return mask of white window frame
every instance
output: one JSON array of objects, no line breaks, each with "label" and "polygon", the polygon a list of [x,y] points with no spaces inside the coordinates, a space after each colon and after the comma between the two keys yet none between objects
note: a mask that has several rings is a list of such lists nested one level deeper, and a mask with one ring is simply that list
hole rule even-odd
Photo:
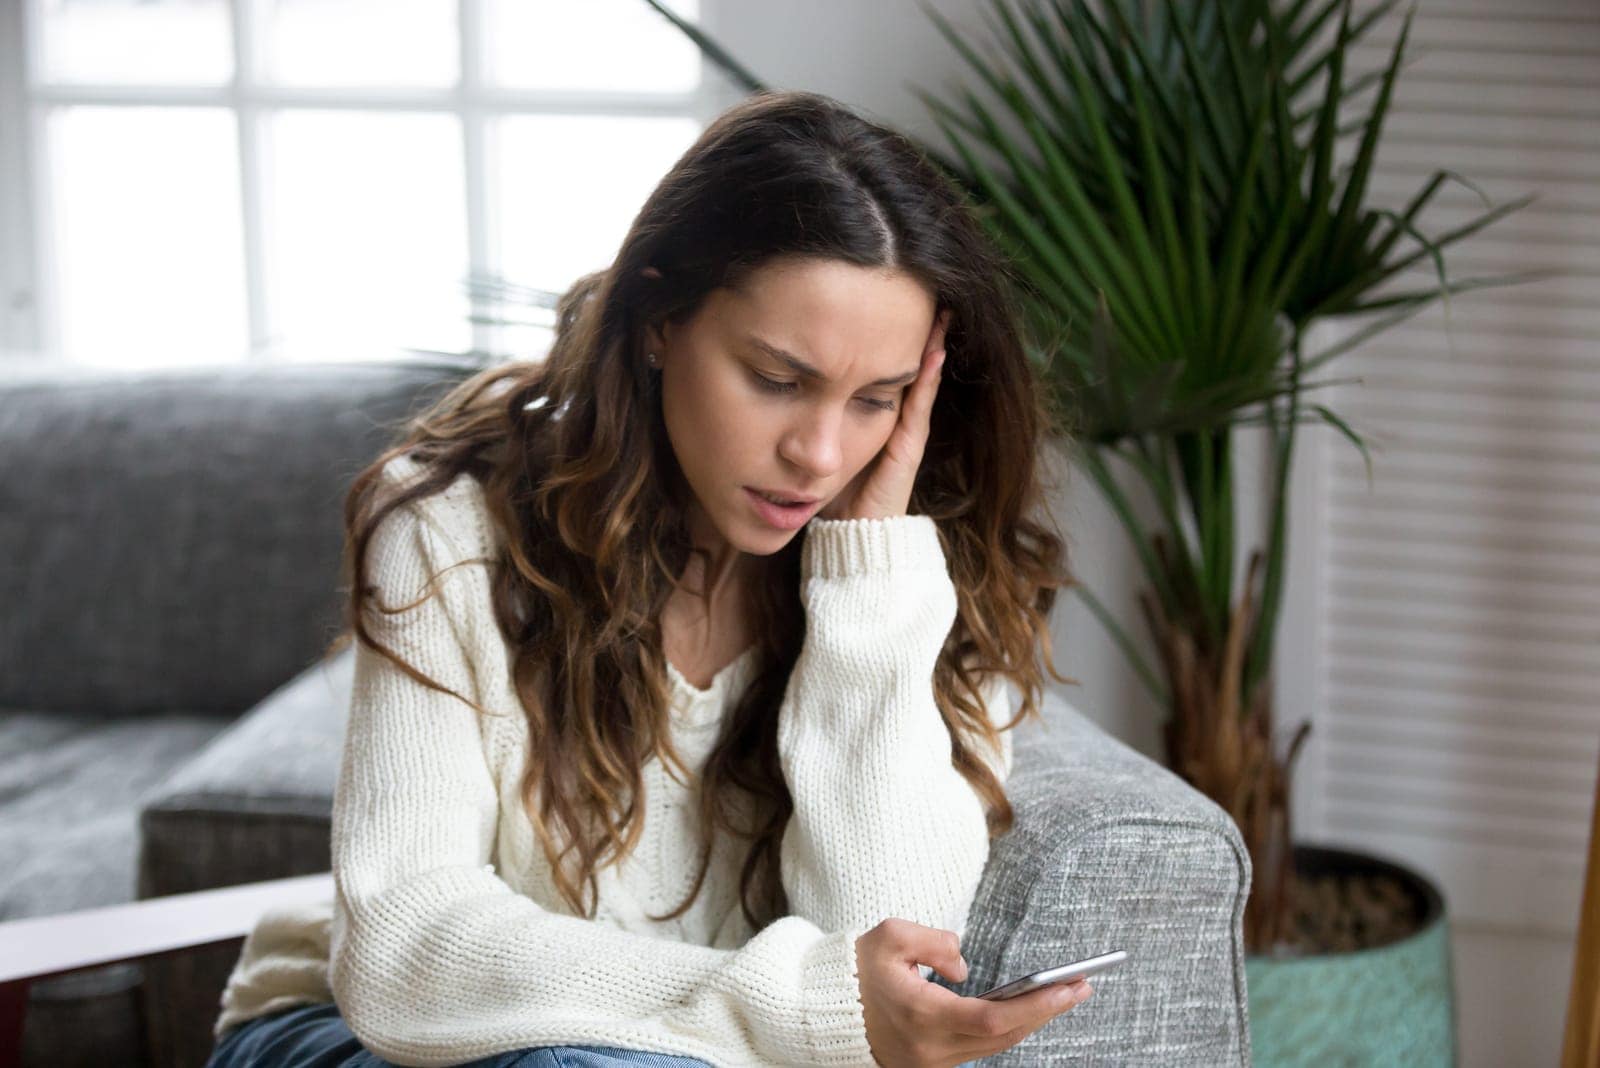
[{"label": "white window frame", "polygon": [[[51,109],[65,105],[220,107],[232,110],[238,121],[249,359],[264,359],[274,320],[264,229],[266,123],[275,110],[284,107],[433,113],[457,116],[462,122],[469,270],[474,277],[498,272],[500,258],[489,213],[493,179],[486,156],[489,121],[510,114],[692,117],[702,126],[740,95],[707,60],[696,88],[680,93],[523,90],[487,86],[483,34],[484,0],[457,0],[460,35],[460,80],[453,87],[366,90],[358,88],[307,89],[264,84],[259,70],[262,0],[230,0],[235,72],[232,81],[216,86],[44,85],[39,65],[43,42],[42,0],[0,0],[0,364],[15,358],[63,359],[56,245],[46,122]],[[496,327],[474,322],[471,342],[476,351],[492,351]],[[699,24],[714,34],[718,0],[700,0]]]}]

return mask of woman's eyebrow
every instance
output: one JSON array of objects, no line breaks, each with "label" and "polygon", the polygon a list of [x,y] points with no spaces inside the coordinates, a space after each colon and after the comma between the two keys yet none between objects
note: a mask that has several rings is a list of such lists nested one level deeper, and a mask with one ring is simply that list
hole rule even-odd
[{"label": "woman's eyebrow", "polygon": [[[790,353],[753,335],[746,338],[748,343],[787,365],[797,372],[811,378],[826,382],[830,380],[819,370]],[[881,379],[869,383],[869,387],[889,387],[905,385],[915,380],[919,372],[914,370],[905,374]]]}]

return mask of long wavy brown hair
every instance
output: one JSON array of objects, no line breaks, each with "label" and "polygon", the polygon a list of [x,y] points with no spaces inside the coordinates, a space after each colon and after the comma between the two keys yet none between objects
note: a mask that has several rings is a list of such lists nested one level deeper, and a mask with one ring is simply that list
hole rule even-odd
[{"label": "long wavy brown hair", "polygon": [[[986,675],[1004,675],[1022,692],[1022,708],[1003,730],[1039,714],[1041,663],[1062,683],[1051,658],[1048,619],[1058,589],[1069,585],[1062,540],[1047,524],[1038,451],[1052,421],[1023,346],[1008,264],[987,240],[958,189],[905,138],[816,93],[776,92],[751,96],[714,119],[649,196],[610,267],[581,277],[559,300],[554,344],[543,363],[507,363],[477,372],[405,424],[399,440],[356,476],[344,503],[347,624],[329,654],[357,639],[425,685],[487,710],[420,672],[372,637],[368,613],[404,611],[374,604],[365,563],[367,544],[386,515],[469,474],[483,493],[497,542],[491,575],[493,611],[513,664],[512,680],[527,721],[528,755],[521,796],[561,894],[577,915],[592,916],[598,901],[597,869],[629,856],[644,829],[641,767],[653,753],[684,782],[693,778],[672,746],[661,614],[693,552],[685,512],[691,494],[666,435],[657,380],[644,359],[643,326],[687,322],[715,287],[738,287],[749,273],[782,257],[816,257],[908,272],[953,312],[946,336],[947,361],[909,511],[933,517],[958,597],[958,616],[934,668],[934,692],[953,741],[953,764],[984,802],[991,838],[1009,831],[1014,811],[983,753],[999,744],[979,690]],[[747,598],[758,641],[754,678],[722,728],[695,786],[702,842],[698,873],[687,898],[663,920],[686,912],[702,889],[718,830],[750,841],[740,881],[740,904],[753,931],[789,912],[779,875],[780,844],[794,805],[778,761],[778,711],[805,635],[799,584],[801,537],[773,555]],[[403,453],[422,465],[426,476],[401,488],[379,477],[386,463]]]}]

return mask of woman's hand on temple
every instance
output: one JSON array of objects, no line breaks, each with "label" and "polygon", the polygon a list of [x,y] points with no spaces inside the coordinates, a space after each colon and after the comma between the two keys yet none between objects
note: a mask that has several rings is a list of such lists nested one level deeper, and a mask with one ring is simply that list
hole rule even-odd
[{"label": "woman's hand on temple", "polygon": [[1085,1001],[1094,992],[1085,979],[1069,985],[1053,984],[1013,998],[997,1001],[962,996],[923,978],[917,965],[926,964],[951,981],[964,981],[967,973],[955,933],[892,917],[857,939],[857,969],[868,1040],[875,1060],[885,1068],[948,1068],[1009,1049],[1061,1013]]},{"label": "woman's hand on temple", "polygon": [[931,414],[945,359],[945,336],[951,313],[948,308],[937,314],[923,353],[919,376],[908,389],[902,401],[897,424],[877,457],[817,515],[824,519],[883,518],[907,514],[915,478],[920,467],[929,431]]}]

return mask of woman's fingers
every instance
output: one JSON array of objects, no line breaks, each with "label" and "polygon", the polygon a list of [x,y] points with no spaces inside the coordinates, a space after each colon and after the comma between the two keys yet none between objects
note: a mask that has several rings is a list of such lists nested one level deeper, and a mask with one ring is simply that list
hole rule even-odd
[{"label": "woman's fingers", "polygon": [[901,428],[911,440],[910,445],[919,450],[926,441],[930,427],[932,410],[942,376],[942,368],[946,359],[944,338],[950,315],[947,309],[937,317],[924,353],[921,374],[908,394],[902,415]]},{"label": "woman's fingers", "polygon": [[1058,1016],[1085,1001],[1093,992],[1086,979],[1072,984],[1055,984],[1005,1001],[993,1001],[957,994],[935,983],[926,983],[922,996],[927,998],[926,1012],[948,1036],[944,1048],[961,1063],[994,1055],[1011,1048]]},{"label": "woman's fingers", "polygon": [[[992,1041],[1020,1030],[1024,1036],[1042,1026],[1051,1019],[1087,999],[1093,992],[1085,979],[1071,984],[1053,984],[1010,999],[996,1001],[973,997],[963,997],[959,1005],[950,1006],[948,1019],[953,1030],[964,1036]],[[998,1048],[1009,1048],[1012,1042]]]},{"label": "woman's fingers", "polygon": [[945,348],[944,341],[952,313],[950,309],[945,309],[938,314],[930,331],[930,335],[925,348],[925,353],[941,350]]},{"label": "woman's fingers", "polygon": [[878,456],[868,464],[820,515],[824,519],[871,518],[906,515],[931,428],[931,416],[945,359],[944,336],[952,313],[946,309],[937,316],[929,336],[918,378],[914,380],[903,399],[895,425]]},{"label": "woman's fingers", "polygon": [[945,361],[945,354],[942,349],[932,355],[922,376],[917,383],[917,388],[905,415],[912,424],[912,431],[920,442],[925,442],[930,429],[932,410],[942,376],[942,367]]}]

